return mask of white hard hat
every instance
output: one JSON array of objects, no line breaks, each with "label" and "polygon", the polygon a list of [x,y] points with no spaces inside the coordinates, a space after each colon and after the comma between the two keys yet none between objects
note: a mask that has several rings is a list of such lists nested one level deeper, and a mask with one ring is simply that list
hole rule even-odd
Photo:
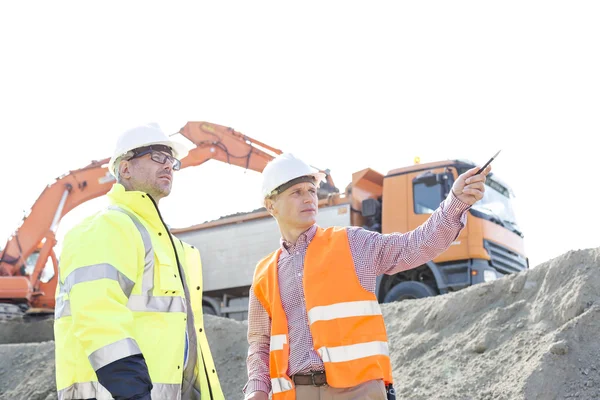
[{"label": "white hard hat", "polygon": [[262,184],[262,197],[266,198],[276,189],[285,184],[302,177],[313,177],[317,186],[327,178],[325,174],[316,170],[306,163],[289,153],[284,153],[276,157],[267,164],[263,170],[262,175],[263,179]]},{"label": "white hard hat", "polygon": [[114,169],[116,160],[128,152],[137,148],[152,145],[165,145],[171,148],[174,157],[180,160],[186,156],[189,151],[186,145],[171,139],[163,132],[158,124],[154,123],[148,123],[148,124],[135,127],[126,131],[119,136],[117,143],[112,156],[109,162],[108,168],[111,173],[116,176]]}]

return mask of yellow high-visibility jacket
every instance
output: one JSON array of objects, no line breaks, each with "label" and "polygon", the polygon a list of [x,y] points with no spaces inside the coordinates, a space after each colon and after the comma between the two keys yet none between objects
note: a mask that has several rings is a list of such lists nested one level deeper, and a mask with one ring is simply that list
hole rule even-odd
[{"label": "yellow high-visibility jacket", "polygon": [[202,304],[202,269],[199,251],[170,234],[152,198],[145,193],[126,190],[121,184],[115,184],[107,195],[110,206],[81,222],[66,234],[60,259],[54,327],[55,339],[56,381],[59,399],[99,399],[128,398],[160,400],[182,399],[223,400],[224,398],[203,325]]}]

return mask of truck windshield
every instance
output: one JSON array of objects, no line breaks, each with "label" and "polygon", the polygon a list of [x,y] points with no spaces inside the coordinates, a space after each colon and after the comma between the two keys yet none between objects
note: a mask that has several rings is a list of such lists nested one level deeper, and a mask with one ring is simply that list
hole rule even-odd
[{"label": "truck windshield", "polygon": [[[520,235],[522,234],[518,226],[512,202],[513,195],[507,187],[495,180],[493,174],[486,179],[486,189],[483,198],[472,207],[474,209],[486,214],[490,220],[507,228]],[[460,175],[472,167],[459,167],[458,171]]]},{"label": "truck windshield", "polygon": [[486,181],[486,188],[483,199],[477,203],[472,207],[482,209],[482,211],[490,211],[500,218],[504,222],[516,224],[516,219],[513,207],[511,201],[511,196],[507,189],[500,184],[489,177]]}]

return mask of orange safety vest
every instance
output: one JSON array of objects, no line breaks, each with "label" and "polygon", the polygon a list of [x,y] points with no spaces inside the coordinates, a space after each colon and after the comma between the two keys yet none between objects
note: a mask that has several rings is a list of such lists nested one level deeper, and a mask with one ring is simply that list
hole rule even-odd
[{"label": "orange safety vest", "polygon": [[[386,384],[392,383],[392,370],[389,355],[385,324],[376,296],[362,287],[356,274],[346,230],[338,227],[325,229],[319,228],[308,247],[305,258],[303,282],[309,325],[315,349],[323,360],[328,385],[337,388],[349,388],[370,380],[383,379]],[[256,267],[253,288],[256,296],[271,317],[271,329],[269,367],[274,400],[295,400],[295,385],[287,374],[289,353],[288,323],[281,301],[278,280],[278,262],[280,249],[261,260]]]}]

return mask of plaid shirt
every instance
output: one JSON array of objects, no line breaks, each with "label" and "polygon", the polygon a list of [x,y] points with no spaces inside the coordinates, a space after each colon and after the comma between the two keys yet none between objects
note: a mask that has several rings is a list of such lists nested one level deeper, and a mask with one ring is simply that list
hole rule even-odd
[{"label": "plaid shirt", "polygon": [[[374,294],[377,276],[384,274],[392,275],[421,265],[445,251],[457,237],[466,224],[466,212],[470,207],[456,198],[452,192],[426,222],[411,232],[403,233],[382,234],[356,227],[347,227],[349,243],[357,275],[363,288]],[[324,370],[323,362],[314,348],[308,322],[302,279],[306,250],[318,227],[314,225],[299,237],[295,244],[286,243],[281,239],[281,253],[278,263],[279,286],[281,294],[282,303],[288,322],[290,353],[289,357],[288,376],[300,373],[307,373]],[[248,320],[248,337],[249,348],[247,358],[248,381],[243,390],[246,396],[258,390],[269,393],[271,389],[271,380],[269,372],[269,357],[271,324],[269,315],[255,296],[253,290],[250,290]]]}]

